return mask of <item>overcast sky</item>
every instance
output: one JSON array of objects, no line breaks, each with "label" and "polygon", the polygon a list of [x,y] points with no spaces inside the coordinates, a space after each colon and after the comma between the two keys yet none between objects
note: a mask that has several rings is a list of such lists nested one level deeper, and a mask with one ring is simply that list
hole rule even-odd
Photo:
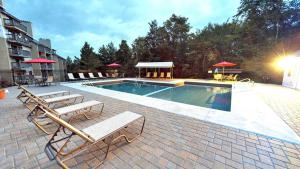
[{"label": "overcast sky", "polygon": [[31,21],[33,24],[34,37],[37,39],[41,37],[46,38],[50,38],[52,42],[52,47],[57,50],[57,53],[64,57],[71,56],[79,56],[80,49],[85,41],[89,42],[97,52],[99,47],[110,42],[113,42],[117,46],[123,38],[130,43],[138,36],[145,36],[148,30],[148,23],[153,20],[156,19],[160,25],[173,14],[184,16],[189,18],[189,22],[192,27],[192,32],[197,29],[201,29],[209,23],[222,23],[234,15],[239,5],[239,0],[4,0],[6,10],[20,19]]}]

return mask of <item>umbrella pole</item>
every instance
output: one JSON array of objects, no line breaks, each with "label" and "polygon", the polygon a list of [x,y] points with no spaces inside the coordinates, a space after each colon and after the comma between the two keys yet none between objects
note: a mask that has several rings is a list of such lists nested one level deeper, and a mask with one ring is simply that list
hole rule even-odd
[{"label": "umbrella pole", "polygon": [[139,79],[140,77],[140,67],[139,69]]},{"label": "umbrella pole", "polygon": [[223,68],[223,72],[222,81],[224,78],[224,65]]}]

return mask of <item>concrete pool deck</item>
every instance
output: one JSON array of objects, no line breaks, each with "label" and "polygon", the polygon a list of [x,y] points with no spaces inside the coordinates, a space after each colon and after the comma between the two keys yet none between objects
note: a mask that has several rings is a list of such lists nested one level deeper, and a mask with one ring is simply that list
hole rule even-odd
[{"label": "concrete pool deck", "polygon": [[[293,169],[300,168],[300,145],[291,143],[238,129],[176,114],[166,112],[153,108],[120,100],[59,85],[47,87],[29,87],[29,89],[35,93],[39,93],[63,90],[84,95],[86,100],[96,99],[105,103],[103,114],[95,117],[91,120],[80,119],[75,121],[74,125],[79,128],[85,127],[127,110],[137,112],[146,116],[146,123],[144,133],[136,140],[129,144],[125,144],[122,140],[113,146],[106,161],[101,166],[101,168],[120,168],[124,169],[153,168],[195,168],[224,169],[222,168],[237,169],[243,168],[248,169],[256,168],[260,169],[264,168],[281,169],[288,168]],[[46,135],[26,120],[28,110],[15,98],[20,91],[15,87],[10,87],[8,97],[0,102],[0,164],[1,168],[59,168],[55,161],[49,161],[43,149],[50,136]],[[253,89],[254,94],[261,99],[291,127],[295,130],[299,136],[300,132],[300,92],[275,85],[256,84]],[[99,148],[95,148],[67,162],[74,168],[91,168],[99,163],[103,157]]]},{"label": "concrete pool deck", "polygon": [[[168,112],[186,116],[227,126],[252,132],[284,140],[291,142],[300,144],[300,138],[264,101],[254,93],[255,86],[245,86],[247,83],[235,85],[232,89],[231,111],[229,112],[213,109],[196,106],[175,102],[132,94],[105,89],[82,85],[81,81],[76,83],[65,83],[61,85],[73,88],[121,100],[155,108]],[[183,80],[170,80],[168,81],[157,81],[161,84],[162,83],[166,84],[168,83],[172,84],[183,83]],[[135,79],[125,79],[127,80],[151,82],[154,83],[155,81],[151,80]],[[191,80],[192,82],[202,84],[204,81]],[[112,82],[121,81],[113,79],[114,80],[104,80],[107,82],[111,81]],[[191,82],[188,79],[184,81]],[[97,80],[93,83],[97,84]]]}]

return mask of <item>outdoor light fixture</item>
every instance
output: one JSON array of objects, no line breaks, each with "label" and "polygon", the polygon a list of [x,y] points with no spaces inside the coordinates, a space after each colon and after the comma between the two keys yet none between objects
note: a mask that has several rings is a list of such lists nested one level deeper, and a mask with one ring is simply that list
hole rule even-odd
[{"label": "outdoor light fixture", "polygon": [[292,67],[294,63],[294,59],[293,59],[294,57],[290,55],[289,56],[283,57],[278,60],[277,59],[276,66],[277,68],[282,69],[286,69]]}]

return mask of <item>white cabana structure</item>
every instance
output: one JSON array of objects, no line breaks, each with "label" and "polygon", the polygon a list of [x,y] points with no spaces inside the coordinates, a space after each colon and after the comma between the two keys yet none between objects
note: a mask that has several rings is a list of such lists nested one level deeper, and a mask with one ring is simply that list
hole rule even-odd
[{"label": "white cabana structure", "polygon": [[283,60],[282,63],[284,67],[284,73],[282,85],[286,87],[297,89],[300,89],[300,50],[298,51],[292,55]]},{"label": "white cabana structure", "polygon": [[135,67],[139,69],[139,79],[141,76],[141,69],[144,68],[145,68],[147,73],[149,67],[150,68],[154,68],[156,73],[156,69],[167,68],[169,68],[171,73],[171,77],[173,78],[173,69],[174,65],[173,62],[138,62],[138,63]]}]

